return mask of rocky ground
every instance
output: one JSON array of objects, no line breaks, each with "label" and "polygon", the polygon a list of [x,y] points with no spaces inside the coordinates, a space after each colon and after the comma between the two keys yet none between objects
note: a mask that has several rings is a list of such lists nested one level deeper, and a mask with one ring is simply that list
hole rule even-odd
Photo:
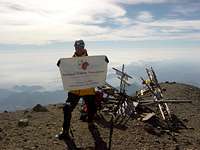
[{"label": "rocky ground", "polygon": [[[166,89],[165,98],[187,100],[192,100],[192,104],[177,104],[169,105],[170,109],[176,116],[178,120],[187,127],[174,131],[172,134],[170,131],[161,129],[154,125],[156,118],[150,122],[143,122],[138,119],[140,118],[132,118],[127,122],[125,126],[115,126],[113,133],[112,144],[112,150],[136,150],[134,149],[142,150],[155,150],[159,149],[174,150],[195,150],[200,149],[200,89],[189,85],[173,83],[166,83],[161,86]],[[65,142],[59,140],[54,136],[60,131],[63,121],[62,104],[54,104],[46,106],[47,110],[43,109],[38,112],[37,110],[30,109],[13,112],[6,112],[0,113],[0,150],[35,150],[33,149],[42,150],[64,150],[68,149]],[[73,113],[72,126],[72,130],[75,138],[74,141],[79,149],[90,150],[95,149],[105,149],[108,147],[109,135],[109,116],[105,116],[105,119],[100,118],[95,121],[96,126],[95,131],[95,136],[93,131],[88,131],[88,124],[79,120],[80,115],[78,106]],[[21,120],[23,122],[19,124],[19,119],[26,119],[28,120]],[[156,115],[160,117],[160,114]],[[25,124],[22,123],[25,121]]]}]

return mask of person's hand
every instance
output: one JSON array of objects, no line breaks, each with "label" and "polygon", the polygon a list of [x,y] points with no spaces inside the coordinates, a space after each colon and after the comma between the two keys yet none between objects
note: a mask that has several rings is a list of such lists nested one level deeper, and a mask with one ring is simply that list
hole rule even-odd
[{"label": "person's hand", "polygon": [[60,65],[61,60],[59,59],[57,63],[58,68]]},{"label": "person's hand", "polygon": [[107,57],[108,56],[105,56],[105,60],[108,64],[109,62],[109,61]]}]

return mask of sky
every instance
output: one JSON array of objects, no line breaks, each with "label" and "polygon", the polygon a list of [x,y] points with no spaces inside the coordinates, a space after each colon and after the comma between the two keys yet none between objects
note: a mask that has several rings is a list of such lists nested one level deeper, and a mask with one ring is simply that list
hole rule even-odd
[{"label": "sky", "polygon": [[0,75],[1,79],[0,84],[0,88],[7,87],[11,87],[15,85],[41,85],[50,89],[62,86],[59,72],[55,65],[57,60],[62,57],[71,57],[74,51],[73,44],[76,39],[83,39],[90,55],[107,55],[110,60],[109,67],[109,73],[112,73],[111,68],[126,64],[129,69],[131,74],[138,74],[131,68],[140,66],[141,69],[149,65],[155,66],[162,80],[167,80],[167,77],[183,82],[187,79],[186,83],[193,83],[200,86],[200,79],[196,78],[200,75],[200,68],[198,68],[200,61],[198,57],[200,54],[200,0],[100,0],[40,0],[0,0],[0,68],[1,70]]}]

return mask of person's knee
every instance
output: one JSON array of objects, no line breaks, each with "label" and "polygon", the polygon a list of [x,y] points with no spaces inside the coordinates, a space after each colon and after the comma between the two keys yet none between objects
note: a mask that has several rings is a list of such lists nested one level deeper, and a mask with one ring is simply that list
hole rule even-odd
[{"label": "person's knee", "polygon": [[66,114],[71,113],[72,110],[71,105],[70,103],[66,102],[63,108],[64,113],[68,113]]},{"label": "person's knee", "polygon": [[93,114],[95,114],[97,111],[96,106],[94,104],[93,107],[90,108],[90,112]]}]

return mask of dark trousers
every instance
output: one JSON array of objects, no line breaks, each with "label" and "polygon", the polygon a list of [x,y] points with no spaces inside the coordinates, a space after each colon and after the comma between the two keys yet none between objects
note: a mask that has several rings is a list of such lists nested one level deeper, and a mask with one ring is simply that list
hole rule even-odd
[{"label": "dark trousers", "polygon": [[82,97],[84,100],[87,106],[88,110],[88,122],[92,122],[95,114],[96,113],[95,96],[95,95],[79,96],[74,94],[70,92],[68,93],[68,97],[65,104],[63,108],[64,114],[63,130],[68,132],[70,127],[70,123],[72,114],[72,112],[78,103],[80,98]]}]

